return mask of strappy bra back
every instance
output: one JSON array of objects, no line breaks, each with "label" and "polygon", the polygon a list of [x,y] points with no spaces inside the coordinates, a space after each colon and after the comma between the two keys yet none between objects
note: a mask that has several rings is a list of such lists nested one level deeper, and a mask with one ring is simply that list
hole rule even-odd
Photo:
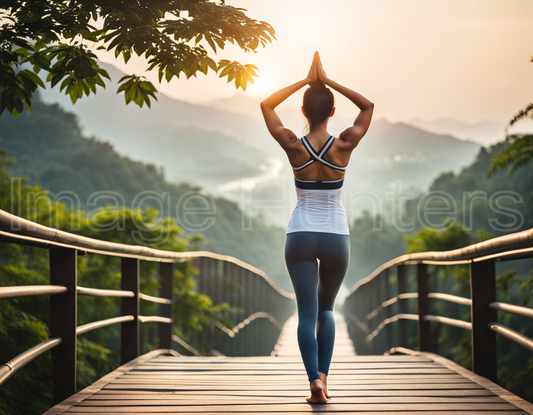
[{"label": "strappy bra back", "polygon": [[330,136],[330,137],[318,152],[316,152],[309,142],[305,136],[301,138],[301,140],[305,148],[310,156],[309,160],[302,165],[298,167],[292,167],[293,171],[299,171],[307,167],[317,161],[333,169],[344,172],[346,171],[346,167],[341,167],[329,162],[324,157],[333,145],[335,138],[334,136]]},{"label": "strappy bra back", "polygon": [[[304,135],[301,139],[304,146],[310,155],[310,159],[305,163],[298,167],[292,167],[294,171],[299,171],[307,167],[317,161],[333,169],[344,172],[346,171],[346,167],[341,167],[329,162],[324,157],[333,145],[335,139],[334,135],[330,137],[317,153]],[[295,184],[298,189],[329,190],[340,189],[343,185],[344,179],[325,181],[314,181],[302,180],[295,177]]]}]

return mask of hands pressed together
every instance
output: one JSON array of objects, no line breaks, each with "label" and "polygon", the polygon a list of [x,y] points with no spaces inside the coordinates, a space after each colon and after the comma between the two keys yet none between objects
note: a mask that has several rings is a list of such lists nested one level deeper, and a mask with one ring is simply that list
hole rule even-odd
[{"label": "hands pressed together", "polygon": [[272,136],[281,144],[283,148],[289,148],[297,139],[296,134],[291,130],[285,127],[275,110],[276,107],[301,88],[318,80],[347,98],[359,108],[360,112],[357,116],[352,126],[345,129],[339,136],[340,140],[349,144],[349,151],[356,147],[360,140],[365,134],[370,124],[373,112],[374,104],[362,95],[353,90],[348,88],[329,78],[324,71],[320,57],[318,52],[315,52],[311,66],[307,77],[274,93],[261,102],[261,109],[267,126]]},{"label": "hands pressed together", "polygon": [[329,83],[329,79],[326,74],[323,68],[321,60],[318,52],[315,52],[314,55],[310,70],[306,79],[307,83],[310,84],[316,81],[317,79],[325,84]]}]

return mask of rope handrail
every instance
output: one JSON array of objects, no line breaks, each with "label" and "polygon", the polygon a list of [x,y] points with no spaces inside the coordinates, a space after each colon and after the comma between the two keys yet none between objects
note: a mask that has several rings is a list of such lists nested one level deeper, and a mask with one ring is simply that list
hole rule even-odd
[{"label": "rope handrail", "polygon": [[502,257],[515,259],[521,256],[531,256],[533,252],[533,227],[531,229],[487,240],[458,249],[447,251],[428,251],[402,255],[391,260],[383,264],[379,267],[367,277],[356,283],[350,292],[351,294],[359,287],[367,283],[387,269],[397,265],[422,263],[440,265],[468,264],[472,262],[477,262]]},{"label": "rope handrail", "polygon": [[439,293],[428,293],[427,298],[438,299],[458,304],[470,306],[472,305],[472,300],[467,298],[453,295],[449,294]]},{"label": "rope handrail", "polygon": [[221,323],[215,320],[214,325],[225,333],[232,338],[242,329],[248,325],[255,320],[260,318],[267,319],[275,325],[281,332],[282,326],[270,313],[264,312],[255,312],[231,329],[225,326]]},{"label": "rope handrail", "polygon": [[202,354],[196,349],[177,336],[178,335],[173,334],[172,336],[172,340],[187,350],[191,353],[196,356],[201,356]]},{"label": "rope handrail", "polygon": [[90,323],[80,326],[76,327],[76,335],[80,335],[95,329],[118,323],[123,323],[133,321],[136,319],[133,315],[126,315],[128,316],[123,316],[112,318],[102,320]]},{"label": "rope handrail", "polygon": [[48,248],[52,247],[71,248],[97,254],[136,258],[158,262],[185,262],[204,257],[233,263],[256,274],[266,280],[279,294],[290,299],[295,299],[294,294],[286,291],[281,288],[263,271],[234,257],[205,251],[195,251],[181,252],[165,251],[138,245],[129,245],[99,240],[59,230],[35,223],[4,211],[0,209],[0,238],[17,241],[17,243]]},{"label": "rope handrail", "polygon": [[510,313],[530,318],[533,318],[533,309],[527,307],[519,306],[514,305],[505,303],[497,302],[493,302],[489,304],[489,307],[496,310]]},{"label": "rope handrail", "polygon": [[155,316],[143,316],[139,315],[138,317],[140,322],[142,323],[151,322],[156,322],[172,324],[172,319],[167,317]]},{"label": "rope handrail", "polygon": [[37,357],[49,350],[61,344],[62,340],[60,337],[53,337],[31,348],[20,354],[8,362],[0,366],[0,386],[5,382],[19,370]]},{"label": "rope handrail", "polygon": [[495,322],[491,322],[488,326],[490,330],[500,334],[508,338],[514,342],[532,351],[533,351],[533,339],[530,338],[507,327]]},{"label": "rope handrail", "polygon": [[384,302],[374,310],[370,313],[367,316],[367,320],[371,320],[374,317],[379,314],[379,312],[395,303],[399,300],[406,299],[413,299],[418,298],[418,293],[403,293],[390,299]]},{"label": "rope handrail", "polygon": [[5,299],[25,297],[31,296],[52,295],[63,294],[68,291],[67,287],[55,285],[30,285],[26,286],[16,286],[0,287],[0,299]]},{"label": "rope handrail", "polygon": [[172,304],[172,301],[173,300],[164,298],[152,296],[142,293],[139,293],[139,298],[142,300],[156,303],[163,304]]},{"label": "rope handrail", "polygon": [[419,315],[413,314],[402,313],[383,320],[373,332],[369,334],[366,338],[367,342],[370,342],[373,338],[377,336],[382,329],[388,324],[390,324],[399,320],[411,320],[416,321],[419,319]]},{"label": "rope handrail", "polygon": [[77,294],[79,295],[99,297],[134,297],[135,294],[131,291],[117,290],[103,289],[89,288],[85,287],[77,286]]},{"label": "rope handrail", "polygon": [[[77,291],[78,295],[92,296],[99,297],[135,297],[133,291],[115,290],[105,289],[101,289],[82,287],[78,286]],[[142,300],[162,304],[172,304],[172,300],[170,299],[148,295],[143,293],[139,293],[139,298]],[[0,298],[2,298],[1,295],[1,287],[0,290]]]},{"label": "rope handrail", "polygon": [[467,322],[460,320],[450,318],[441,316],[427,315],[423,316],[424,321],[432,321],[441,323],[461,328],[472,331],[472,324],[469,322]]}]

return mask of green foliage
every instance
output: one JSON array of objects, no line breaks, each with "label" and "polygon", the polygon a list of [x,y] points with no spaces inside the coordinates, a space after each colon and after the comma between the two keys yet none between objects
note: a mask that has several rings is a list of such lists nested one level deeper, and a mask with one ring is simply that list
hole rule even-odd
[{"label": "green foliage", "polygon": [[174,322],[175,332],[179,337],[195,347],[198,350],[205,354],[209,354],[211,347],[203,342],[202,337],[196,335],[206,328],[216,319],[228,327],[232,327],[233,323],[224,318],[231,310],[227,303],[223,303],[213,306],[211,298],[194,290],[195,284],[191,278],[191,274],[196,274],[195,270],[191,271],[191,265],[187,263],[176,264],[177,269],[176,272],[177,278],[174,289],[174,297],[179,304],[176,302],[174,309]]},{"label": "green foliage", "polygon": [[528,118],[533,119],[533,103],[528,104],[525,108],[518,111],[509,122],[509,126],[512,126],[519,121]]},{"label": "green foliage", "polygon": [[[5,384],[0,388],[0,414],[4,415],[23,414],[39,414],[45,412],[49,407],[52,400],[51,390],[52,384],[52,366],[50,355],[47,354],[30,363],[15,375]],[[0,307],[0,339],[2,364],[20,353],[47,339],[49,335],[48,327],[43,321],[39,321],[36,317],[23,311],[25,307],[18,305],[16,300],[2,300],[2,307]]]},{"label": "green foliage", "polygon": [[[235,79],[236,87],[246,89],[247,82],[253,82],[252,76],[257,76],[254,66],[221,60],[217,65],[206,48],[210,48],[214,54],[228,43],[235,44],[245,52],[256,52],[260,45],[264,47],[275,38],[275,31],[268,23],[249,18],[242,9],[234,8],[223,1],[193,0],[174,2],[163,0],[141,0],[136,2],[79,0],[75,2],[68,0],[27,1],[19,0],[3,1],[0,18],[0,114],[6,109],[16,118],[24,109],[31,110],[33,93],[39,88],[44,88],[44,84],[37,75],[41,70],[48,73],[47,80],[53,86],[61,82],[61,90],[70,96],[73,103],[83,96],[97,91],[97,86],[106,87],[103,78],[109,78],[105,70],[99,67],[96,57],[85,45],[92,42],[99,49],[115,52],[115,57],[122,56],[126,64],[134,53],[148,60],[148,70],[157,69],[160,83],[164,77],[167,82],[183,73],[188,79],[200,72],[206,75],[210,69],[215,72],[222,70],[229,81]],[[133,74],[131,79],[119,87],[118,92],[125,91],[126,103],[133,102],[141,107],[145,103],[149,106],[156,90],[152,84]],[[183,12],[188,12],[188,17],[183,16]],[[233,69],[226,72],[229,65]],[[25,68],[28,63],[32,69]]]},{"label": "green foliage", "polygon": [[403,242],[404,234],[393,226],[385,221],[383,217],[379,215],[373,217],[368,211],[364,211],[361,215],[354,220],[350,232],[350,261],[348,270],[346,276],[346,285],[351,286],[361,279],[367,276],[383,263],[405,253],[405,247]]},{"label": "green foliage", "polygon": [[[461,221],[467,230],[487,229],[496,236],[528,229],[533,227],[533,212],[529,207],[533,201],[533,169],[521,169],[520,174],[509,175],[502,172],[497,172],[487,181],[486,173],[494,158],[507,145],[503,142],[494,145],[487,149],[481,148],[474,162],[458,173],[450,172],[444,172],[433,181],[428,192],[406,202],[403,223],[415,223],[417,228],[422,227],[432,227],[420,220],[424,217],[424,209],[430,208],[431,222],[441,226],[446,216],[451,221]],[[443,195],[445,199],[437,198],[429,202],[425,195]]]},{"label": "green foliage", "polygon": [[[128,244],[140,244],[178,252],[187,249],[188,240],[182,237],[182,231],[173,218],[161,218],[156,210],[148,207],[144,209],[130,209],[122,207],[102,207],[89,215],[85,212],[68,208],[62,203],[52,203],[46,199],[46,191],[36,186],[29,186],[27,179],[21,179],[14,193],[22,197],[12,199],[10,177],[7,167],[13,164],[13,160],[8,158],[5,150],[0,150],[0,209],[17,211],[21,216],[46,225],[53,224],[60,229],[72,231],[72,225],[77,224],[77,233],[93,238]],[[0,309],[0,359],[5,362],[48,338],[48,296],[3,300]],[[52,369],[50,353],[46,353],[15,374],[0,390],[0,414],[19,414],[42,413],[50,406],[52,398]],[[214,305],[207,296],[194,292],[193,276],[196,270],[188,263],[176,265],[174,290],[176,333],[185,338],[195,338],[194,333],[201,331],[214,319],[221,319],[221,313],[228,310],[226,303]],[[78,389],[85,387],[119,365],[119,326],[115,325],[86,333],[78,338]],[[49,283],[48,250],[3,243],[0,246],[0,286],[27,285],[44,285]],[[101,255],[85,255],[78,258],[78,282],[80,286],[110,289],[120,289],[120,259]],[[79,296],[78,301],[78,325],[120,315],[120,301],[115,298]],[[141,291],[150,295],[159,296],[158,263],[141,261]],[[148,337],[149,325],[142,328],[142,353],[159,346],[157,336]],[[141,301],[141,315],[157,315],[157,304]],[[42,193],[45,197],[31,205],[21,202],[31,193]],[[195,235],[191,240],[197,245],[201,238]]]},{"label": "green foliage", "polygon": [[97,89],[97,85],[105,88],[105,84],[101,76],[110,79],[108,72],[99,67],[95,55],[88,50],[82,45],[74,44],[72,45],[65,45],[58,47],[54,46],[44,49],[43,53],[48,53],[47,59],[56,62],[49,69],[47,80],[53,87],[61,81],[60,90],[69,95],[73,104],[85,94],[89,96],[91,92],[96,93]]},{"label": "green foliage", "polygon": [[[530,351],[508,340],[502,336],[498,336],[498,384],[528,400],[533,401],[533,392],[529,386],[533,383],[533,372],[526,370],[533,366],[533,358]],[[436,251],[448,250],[462,247],[488,237],[485,233],[481,232],[476,236],[463,228],[462,224],[458,223],[446,230],[424,229],[414,232],[412,236],[405,237],[409,252]],[[471,332],[439,323],[431,323],[431,330],[433,341],[433,350],[437,353],[451,359],[465,367],[471,369],[472,365],[471,348]],[[516,269],[499,267],[496,281],[497,287],[497,301],[513,304],[529,306],[533,303],[533,273],[526,277],[519,275]],[[468,266],[460,265],[458,266],[431,266],[429,274],[429,292],[441,292],[469,298],[470,294]],[[465,321],[471,321],[470,308],[438,300],[431,300],[430,305],[430,314],[449,317]],[[529,336],[533,333],[533,324],[530,319],[506,313],[500,313],[497,321],[515,330]],[[530,260],[526,266],[531,264]]]},{"label": "green foliage", "polygon": [[245,91],[248,82],[254,83],[253,76],[257,76],[255,71],[258,70],[257,67],[251,64],[244,65],[244,66],[235,61],[231,62],[228,60],[221,60],[218,66],[218,70],[222,69],[219,77],[221,78],[227,75],[228,79],[228,83],[235,79],[235,84],[236,88],[240,87]]},{"label": "green foliage", "polygon": [[[491,177],[496,172],[509,166],[509,174],[513,173],[519,168],[530,163],[533,159],[533,134],[527,134],[525,135],[513,135],[507,136],[506,140],[507,146],[497,154],[495,156],[487,172],[487,177]],[[521,120],[529,118],[533,120],[533,103],[531,103],[517,112],[508,123],[509,128]],[[533,62],[533,57],[530,61]]]},{"label": "green foliage", "polygon": [[125,91],[125,97],[126,105],[132,101],[140,107],[141,107],[146,103],[148,107],[151,107],[150,97],[154,98],[157,101],[155,94],[157,91],[154,86],[149,82],[142,79],[146,78],[133,75],[122,77],[119,81],[119,83],[125,82],[118,88],[117,93]]},{"label": "green foliage", "polygon": [[[4,363],[26,350],[49,338],[48,321],[48,297],[38,297],[2,300],[0,311],[0,360]],[[27,365],[0,388],[0,414],[34,414],[43,413],[50,406],[52,399],[52,366],[49,352]],[[49,283],[48,256],[46,250],[1,243],[0,248],[0,286],[29,285],[44,285]],[[0,149],[0,209],[7,210],[11,209],[11,198],[9,186],[10,175],[5,167],[13,164],[13,160],[8,158],[5,150]],[[27,185],[26,181],[21,181],[21,191],[28,192],[36,189]],[[26,207],[14,205],[26,214]],[[46,206],[38,203],[39,211]],[[36,219],[38,215],[33,213],[32,218]]]},{"label": "green foliage", "polygon": [[110,350],[98,344],[83,337],[80,337],[77,342],[77,363],[76,368],[77,386],[78,390],[90,385],[97,379],[110,372],[118,366],[118,359],[114,356],[112,354]]},{"label": "green foliage", "polygon": [[[205,208],[205,193],[199,188],[186,183],[170,183],[165,180],[163,170],[157,166],[134,161],[118,154],[111,144],[84,137],[75,115],[64,111],[57,105],[47,105],[36,99],[32,113],[24,113],[15,119],[7,114],[0,116],[0,133],[5,140],[2,146],[6,148],[9,154],[16,157],[17,163],[10,161],[9,170],[13,177],[28,176],[27,184],[38,183],[49,191],[45,193],[39,188],[18,197],[17,181],[6,181],[5,193],[7,202],[12,188],[17,202],[12,209],[8,202],[5,209],[16,214],[25,214],[28,205],[50,203],[47,198],[67,203],[67,207],[90,212],[110,204],[144,208],[150,204],[160,210],[161,215],[174,217],[182,228],[186,230],[188,238],[195,238],[196,231],[188,229],[179,206],[190,195],[189,208]],[[216,209],[216,219],[211,227],[202,232],[205,237],[191,240],[195,250],[204,249],[222,254],[234,256],[263,270],[285,289],[290,289],[290,284],[281,252],[285,235],[283,228],[265,225],[261,220],[251,219],[251,231],[242,231],[242,223],[249,220],[236,203],[223,198],[207,196]],[[162,207],[151,199],[141,205],[139,196],[148,190],[165,198]],[[194,223],[202,223],[206,216],[191,214],[186,218]],[[57,226],[54,216],[46,218],[46,226]],[[77,224],[77,217],[73,216],[67,230],[73,230]]]},{"label": "green foliage", "polygon": [[424,228],[414,231],[412,235],[408,235],[404,238],[408,247],[407,253],[411,253],[429,251],[444,251],[456,249],[472,244],[474,241],[472,234],[465,229],[461,222],[457,222],[450,226],[449,221],[445,219],[444,224],[446,229],[442,231],[437,231],[433,228]]},{"label": "green foliage", "polygon": [[[506,142],[506,147],[497,154],[496,154],[488,171],[487,172],[487,177],[491,177],[496,172],[507,167],[510,167],[508,172],[511,174],[521,167],[530,163],[533,159],[533,135],[512,135],[507,137]],[[530,107],[533,109],[533,103]]]}]

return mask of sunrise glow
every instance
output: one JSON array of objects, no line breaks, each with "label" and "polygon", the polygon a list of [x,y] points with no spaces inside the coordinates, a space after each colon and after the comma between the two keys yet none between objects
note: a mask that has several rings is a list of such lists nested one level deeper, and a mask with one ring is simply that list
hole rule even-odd
[{"label": "sunrise glow", "polygon": [[254,78],[254,83],[249,83],[247,87],[247,92],[254,97],[259,98],[264,96],[269,93],[272,87],[272,83],[269,78],[259,73],[259,76]]}]

